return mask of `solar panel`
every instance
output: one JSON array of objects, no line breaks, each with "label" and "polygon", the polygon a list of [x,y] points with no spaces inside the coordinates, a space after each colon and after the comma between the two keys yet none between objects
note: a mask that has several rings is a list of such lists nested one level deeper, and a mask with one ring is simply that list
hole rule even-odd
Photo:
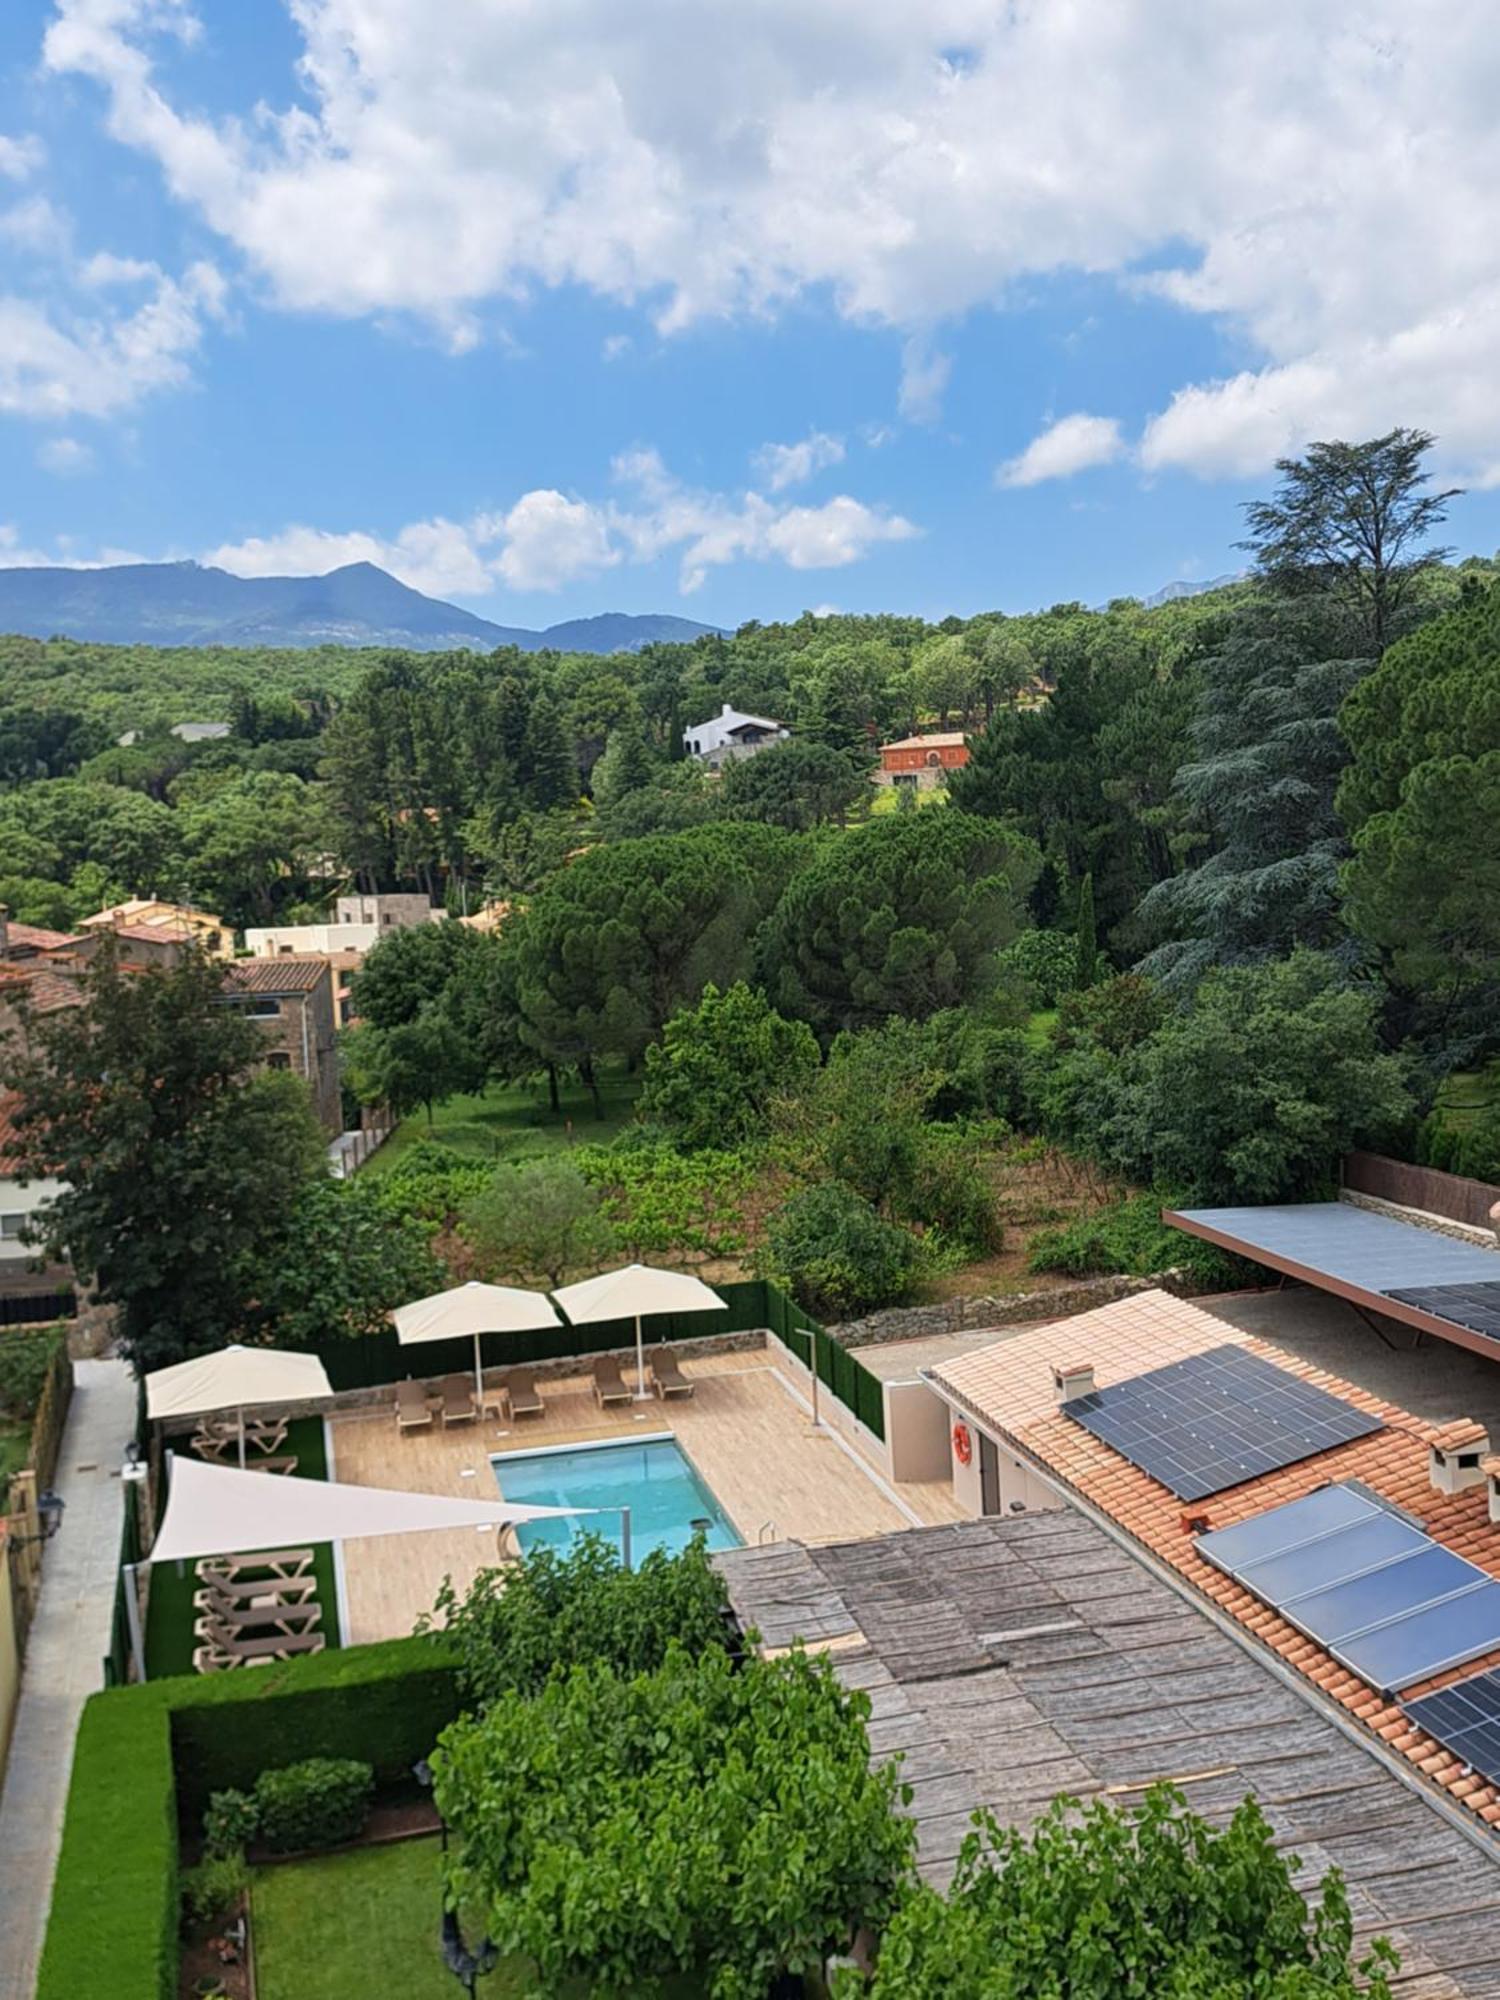
[{"label": "solar panel", "polygon": [[1369,1683],[1383,1691],[1399,1689],[1500,1646],[1500,1583],[1357,1489],[1341,1483],[1232,1527],[1199,1536],[1196,1547],[1209,1561],[1235,1577]]},{"label": "solar panel", "polygon": [[1451,1322],[1500,1343],[1500,1282],[1487,1281],[1386,1290],[1384,1296]]},{"label": "solar panel", "polygon": [[1239,1346],[1227,1344],[1063,1403],[1062,1411],[1185,1501],[1198,1500],[1382,1428],[1379,1420]]},{"label": "solar panel", "polygon": [[1493,1670],[1401,1705],[1408,1718],[1489,1781],[1500,1784],[1500,1671]]}]

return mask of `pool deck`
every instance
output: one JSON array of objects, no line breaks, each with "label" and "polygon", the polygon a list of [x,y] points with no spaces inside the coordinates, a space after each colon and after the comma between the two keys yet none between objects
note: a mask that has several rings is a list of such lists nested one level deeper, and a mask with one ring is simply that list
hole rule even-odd
[{"label": "pool deck", "polygon": [[[330,1477],[367,1485],[479,1498],[491,1491],[489,1458],[508,1452],[669,1432],[675,1436],[746,1544],[773,1537],[815,1544],[864,1538],[959,1517],[947,1487],[887,1486],[850,1446],[810,1423],[810,1413],[763,1349],[686,1359],[682,1370],[696,1385],[692,1398],[599,1409],[586,1376],[542,1381],[545,1412],[506,1429],[493,1422],[398,1435],[390,1406],[332,1417]],[[343,1545],[348,1644],[405,1635],[428,1609],[444,1574],[462,1591],[481,1569],[497,1561],[494,1535],[444,1532],[349,1541]]]}]

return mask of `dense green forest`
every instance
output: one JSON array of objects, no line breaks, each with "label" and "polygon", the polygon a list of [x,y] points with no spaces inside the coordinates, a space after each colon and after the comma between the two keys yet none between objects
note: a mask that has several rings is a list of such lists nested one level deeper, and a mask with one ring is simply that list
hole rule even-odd
[{"label": "dense green forest", "polygon": [[[422,887],[456,911],[500,898],[509,912],[495,934],[444,924],[387,939],[359,975],[344,1072],[354,1095],[406,1111],[528,1078],[600,1096],[601,1068],[641,1083],[637,1120],[614,1145],[527,1167],[497,1201],[490,1173],[431,1152],[387,1178],[387,1195],[478,1267],[521,1274],[568,1267],[608,1226],[639,1251],[742,1246],[829,1311],[872,1303],[997,1244],[996,1162],[1041,1145],[1143,1195],[1047,1246],[1052,1268],[1154,1267],[1160,1198],[1286,1199],[1324,1187],[1341,1148],[1387,1143],[1487,1176],[1500,1170],[1500,1115],[1479,1098],[1461,1133],[1431,1112],[1447,1084],[1500,1054],[1500,940],[1489,786],[1500,783],[1500,565],[1447,559],[1419,432],[1312,448],[1249,515],[1251,571],[1238,585],[1148,610],[1134,601],[928,624],[895,617],[814,617],[622,656],[158,655],[10,641],[0,731],[0,895],[20,917],[63,924],[106,895],[146,890],[192,896],[238,924],[318,912],[339,886]],[[942,724],[968,732],[972,758],[936,809],[874,811],[873,751],[887,734]],[[793,739],[710,778],[681,755],[681,731],[725,702],[787,721]],[[156,726],[124,750],[108,741],[132,674],[142,708],[220,707],[232,736],[189,747]]]}]

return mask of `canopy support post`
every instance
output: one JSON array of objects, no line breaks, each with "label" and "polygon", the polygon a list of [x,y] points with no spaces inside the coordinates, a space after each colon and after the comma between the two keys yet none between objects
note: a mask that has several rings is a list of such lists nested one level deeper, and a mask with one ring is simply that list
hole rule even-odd
[{"label": "canopy support post", "polygon": [[474,1334],[475,1395],[477,1413],[482,1417],[483,1408],[484,1390],[482,1350],[480,1332],[476,1330]]},{"label": "canopy support post", "polygon": [[143,1684],[147,1679],[138,1590],[138,1565],[134,1563],[122,1564],[122,1574],[128,1630],[136,1680]]},{"label": "canopy support post", "polygon": [[638,1402],[649,1400],[649,1393],[646,1386],[641,1314],[636,1314],[635,1319],[637,1374],[637,1385],[634,1400]]}]

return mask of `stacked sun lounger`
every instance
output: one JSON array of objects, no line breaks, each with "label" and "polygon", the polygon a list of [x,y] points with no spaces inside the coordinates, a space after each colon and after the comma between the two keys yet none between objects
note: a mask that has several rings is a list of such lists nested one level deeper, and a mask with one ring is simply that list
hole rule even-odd
[{"label": "stacked sun lounger", "polygon": [[194,1665],[197,1672],[214,1672],[242,1666],[261,1665],[323,1650],[326,1642],[313,1564],[313,1551],[309,1548],[207,1558],[197,1564],[196,1620]]}]

